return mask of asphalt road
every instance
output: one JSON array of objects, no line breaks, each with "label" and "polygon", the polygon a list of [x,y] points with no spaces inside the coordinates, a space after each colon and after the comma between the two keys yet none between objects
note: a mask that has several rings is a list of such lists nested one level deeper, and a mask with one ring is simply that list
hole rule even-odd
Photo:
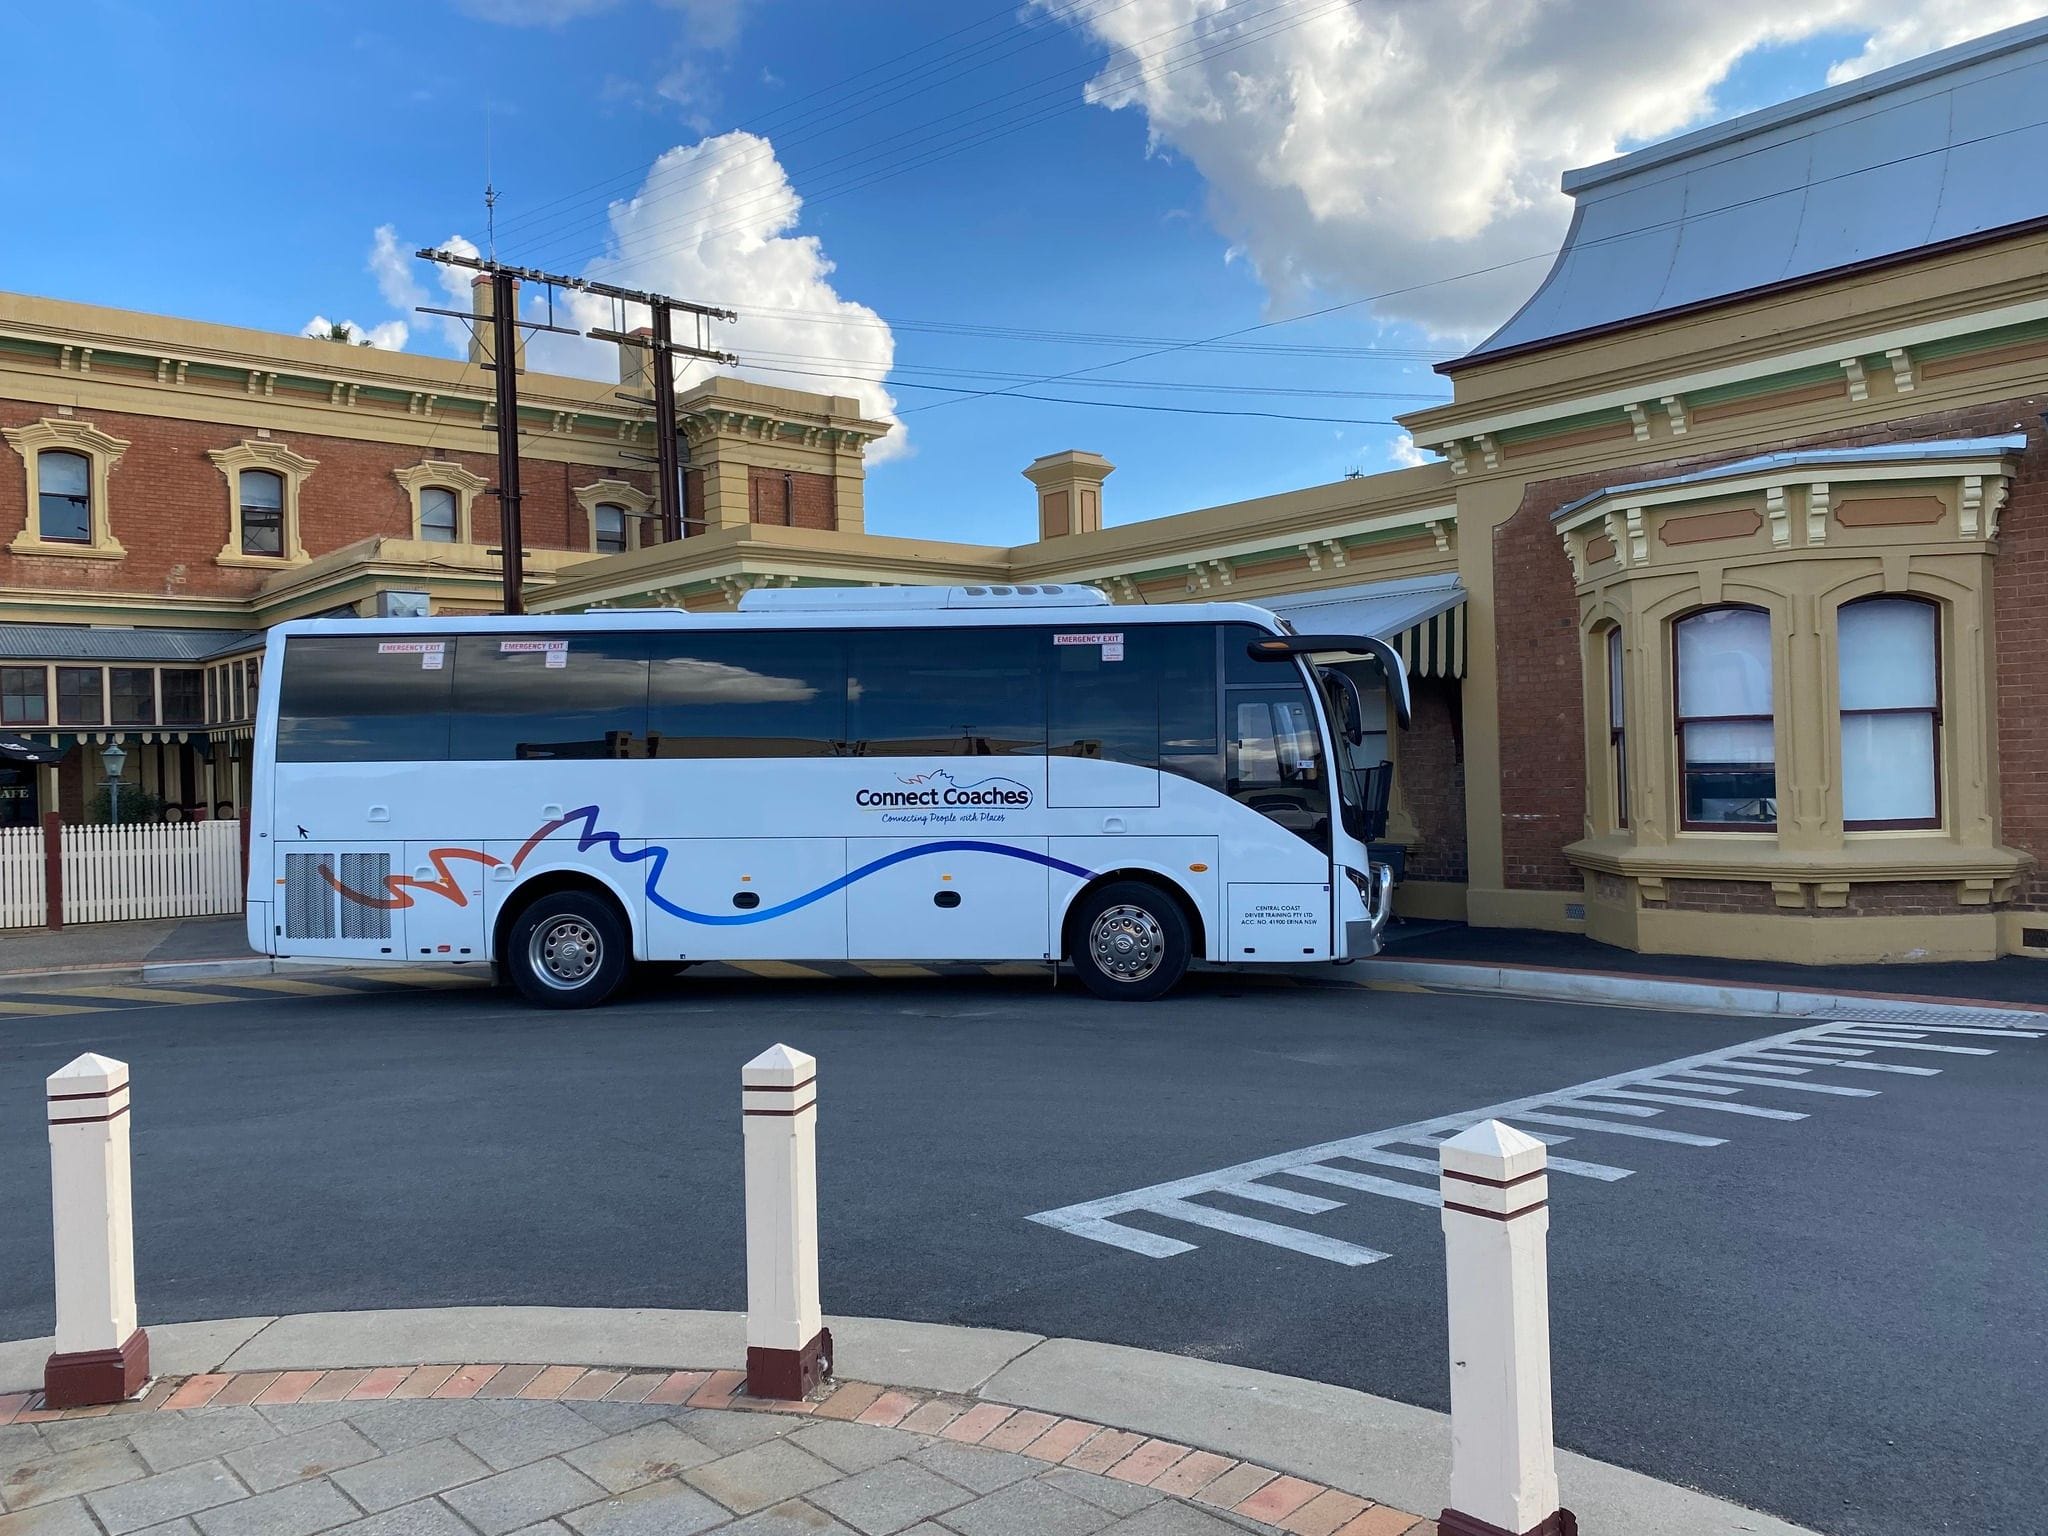
[{"label": "asphalt road", "polygon": [[[1170,1259],[1129,1253],[1027,1220],[1035,1213],[1760,1038],[1783,1026],[1751,1019],[1464,997],[1273,985],[1211,974],[1157,1007],[1103,1005],[1029,978],[815,984],[688,978],[598,1013],[542,1015],[488,990],[242,1001],[0,1021],[0,1337],[35,1336],[51,1327],[43,1076],[83,1048],[133,1064],[139,1286],[145,1323],[264,1312],[472,1303],[742,1307],[739,1064],[779,1039],[820,1057],[821,1221],[827,1310],[1023,1329],[1158,1348],[1337,1382],[1431,1406],[1447,1407],[1439,1216],[1429,1207],[1275,1178],[1346,1202],[1311,1217],[1214,1196],[1205,1203],[1388,1252],[1360,1268],[1141,1213],[1119,1220],[1199,1245]],[[1874,1098],[1743,1089],[1739,1101],[1810,1112],[1795,1122],[1665,1108],[1654,1124],[1727,1138],[1711,1149],[1582,1131],[1556,1153],[1630,1168],[1618,1182],[1553,1176],[1551,1229],[1558,1440],[1571,1448],[1742,1501],[1834,1534],[2039,1530],[2048,1291],[2039,1106],[2048,1100],[2048,1042],[1938,1037],[1998,1047],[1995,1056],[1922,1054],[1940,1075],[1825,1074],[1883,1090]]]}]

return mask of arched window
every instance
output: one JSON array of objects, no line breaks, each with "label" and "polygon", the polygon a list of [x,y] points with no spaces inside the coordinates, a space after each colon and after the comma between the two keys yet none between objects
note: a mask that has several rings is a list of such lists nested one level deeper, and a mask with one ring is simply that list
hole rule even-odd
[{"label": "arched window", "polygon": [[600,503],[593,512],[594,534],[594,548],[600,553],[624,552],[627,548],[627,515],[624,506],[612,503]]},{"label": "arched window", "polygon": [[89,544],[93,541],[90,462],[84,454],[60,450],[45,450],[39,454],[37,479],[39,492],[38,533],[43,541]]},{"label": "arched window", "polygon": [[1628,764],[1624,702],[1624,667],[1622,634],[1618,625],[1605,631],[1606,682],[1609,748],[1608,753],[1614,823],[1617,830],[1629,827]]},{"label": "arched window", "polygon": [[237,475],[241,534],[241,552],[247,556],[281,556],[284,552],[285,479],[281,474],[270,470],[244,469]]},{"label": "arched window", "polygon": [[1690,829],[1765,830],[1776,826],[1772,643],[1769,615],[1757,608],[1730,606],[1696,612],[1675,624],[1676,719],[1681,783],[1681,826]]},{"label": "arched window", "polygon": [[1850,602],[1838,610],[1837,626],[1844,828],[1849,829],[1935,827],[1940,821],[1940,708],[1938,610],[1924,599],[1881,597]]},{"label": "arched window", "polygon": [[459,542],[459,506],[454,490],[439,486],[424,486],[419,493],[421,539],[432,542]]}]

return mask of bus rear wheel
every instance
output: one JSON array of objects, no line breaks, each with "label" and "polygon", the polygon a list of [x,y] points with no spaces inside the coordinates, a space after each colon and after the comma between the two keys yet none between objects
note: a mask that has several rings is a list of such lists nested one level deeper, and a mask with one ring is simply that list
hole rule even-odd
[{"label": "bus rear wheel", "polygon": [[580,1008],[602,1004],[616,992],[629,971],[630,947],[623,926],[607,901],[580,891],[563,891],[541,895],[517,917],[509,931],[505,960],[512,983],[528,1002],[549,1008]]},{"label": "bus rear wheel", "polygon": [[1192,945],[1189,922],[1178,900],[1159,887],[1139,881],[1118,881],[1090,893],[1078,903],[1069,924],[1067,954],[1084,986],[1096,996],[1111,1000],[1150,1001],[1165,995],[1180,981],[1190,962]]}]

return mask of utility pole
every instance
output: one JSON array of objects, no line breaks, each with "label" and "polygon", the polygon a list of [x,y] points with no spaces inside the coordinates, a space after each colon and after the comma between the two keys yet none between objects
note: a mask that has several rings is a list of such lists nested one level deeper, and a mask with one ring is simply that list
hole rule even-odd
[{"label": "utility pole", "polygon": [[[492,358],[484,366],[494,371],[496,402],[494,430],[498,433],[498,483],[491,491],[500,499],[504,613],[523,613],[523,561],[516,345],[521,330],[587,336],[626,345],[649,346],[654,358],[654,398],[621,397],[655,409],[657,458],[664,539],[683,538],[684,518],[675,434],[674,357],[685,357],[733,365],[739,361],[734,354],[672,341],[672,311],[683,310],[705,319],[736,320],[736,312],[565,275],[532,270],[434,248],[417,250],[417,258],[485,273],[492,284]],[[647,307],[652,315],[652,339],[600,327],[585,331],[552,323],[553,291],[556,287]],[[516,312],[517,286],[521,279],[546,286],[550,295],[548,323],[520,320]],[[457,318],[474,325],[475,314],[422,305],[419,312]]]}]

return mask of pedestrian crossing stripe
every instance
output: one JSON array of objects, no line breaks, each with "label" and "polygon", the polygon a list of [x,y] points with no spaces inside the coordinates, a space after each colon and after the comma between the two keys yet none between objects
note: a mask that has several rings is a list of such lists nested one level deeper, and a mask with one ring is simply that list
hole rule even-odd
[{"label": "pedestrian crossing stripe", "polygon": [[[1345,1202],[1327,1197],[1333,1189],[1412,1206],[1441,1207],[1437,1159],[1397,1148],[1435,1149],[1456,1134],[1485,1120],[1502,1119],[1552,1146],[1586,1135],[1696,1149],[1715,1149],[1759,1122],[1800,1122],[1829,1107],[1912,1087],[1911,1079],[1975,1065],[1971,1060],[2048,1036],[2048,1013],[1925,1007],[1911,1022],[1870,1017],[1830,1018],[1795,1030],[1531,1096],[1350,1137],[1032,1215],[1029,1221],[1154,1260],[1174,1257],[1200,1246],[1173,1232],[1222,1233],[1355,1268],[1389,1256],[1353,1236],[1387,1241],[1371,1229],[1342,1236],[1245,1214],[1215,1200],[1259,1203],[1310,1221],[1343,1209]],[[1631,1168],[1551,1156],[1547,1171],[1610,1183],[1633,1175]],[[1893,1052],[1939,1052],[1946,1068],[1862,1058]],[[1697,1113],[1699,1131],[1642,1123],[1644,1119]],[[1846,1083],[1814,1080],[1817,1073],[1893,1073]],[[1346,1164],[1382,1167],[1417,1175],[1414,1179],[1390,1178]],[[1322,1192],[1308,1197],[1284,1178],[1315,1185]],[[1794,1096],[1785,1102],[1767,1102],[1775,1092]]]}]

